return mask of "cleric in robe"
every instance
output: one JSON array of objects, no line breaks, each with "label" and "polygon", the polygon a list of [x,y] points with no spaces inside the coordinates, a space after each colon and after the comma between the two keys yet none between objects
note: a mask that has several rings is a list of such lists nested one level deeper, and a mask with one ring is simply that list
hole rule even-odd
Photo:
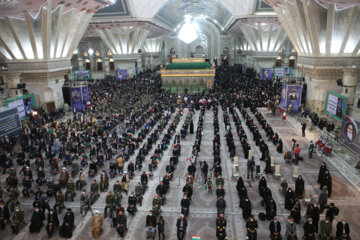
[{"label": "cleric in robe", "polygon": [[289,96],[289,100],[294,101],[298,99],[298,95],[297,97],[298,94],[296,89],[294,89],[290,91]]}]

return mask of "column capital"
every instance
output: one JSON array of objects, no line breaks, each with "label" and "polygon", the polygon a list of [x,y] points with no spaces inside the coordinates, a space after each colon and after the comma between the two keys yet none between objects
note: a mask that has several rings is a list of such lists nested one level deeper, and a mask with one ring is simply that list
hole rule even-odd
[{"label": "column capital", "polygon": [[302,69],[306,74],[308,76],[312,78],[317,79],[317,81],[322,80],[322,81],[327,80],[327,81],[334,80],[341,78],[342,78],[343,74],[343,70],[341,69],[326,68],[316,69],[312,68],[302,67]]},{"label": "column capital", "polygon": [[344,74],[348,74],[355,75],[359,74],[360,70],[360,68],[347,68],[343,69]]}]

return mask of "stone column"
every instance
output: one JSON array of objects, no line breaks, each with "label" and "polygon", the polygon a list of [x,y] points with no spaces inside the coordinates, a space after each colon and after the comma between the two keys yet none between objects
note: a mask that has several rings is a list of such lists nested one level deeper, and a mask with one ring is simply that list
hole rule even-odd
[{"label": "stone column", "polygon": [[19,72],[6,71],[8,72],[3,72],[4,83],[7,84],[7,91],[9,95],[10,98],[18,97],[23,95],[21,89],[18,89],[18,84],[20,84],[21,78],[21,73]]},{"label": "stone column", "polygon": [[305,68],[302,70],[306,73],[307,93],[306,102],[306,106],[312,111],[316,111],[314,112],[320,113],[324,111],[327,93],[330,90],[335,90],[338,88],[336,80],[342,77],[342,69],[315,69]]},{"label": "stone column", "polygon": [[344,69],[343,78],[342,77],[343,81],[342,95],[347,97],[348,99],[348,105],[351,106],[354,104],[354,100],[357,84],[359,76],[359,69]]},{"label": "stone column", "polygon": [[142,71],[143,71],[142,61],[142,57],[141,56],[136,60],[137,64],[137,73],[141,72]]},{"label": "stone column", "polygon": [[150,55],[150,59],[149,60],[150,64],[150,68],[153,69],[154,65],[153,67],[154,57],[151,53]]},{"label": "stone column", "polygon": [[110,74],[110,63],[108,58],[106,58],[104,62],[104,71],[106,76],[109,76]]},{"label": "stone column", "polygon": [[79,70],[84,70],[84,62],[83,58],[78,58],[78,62]]}]

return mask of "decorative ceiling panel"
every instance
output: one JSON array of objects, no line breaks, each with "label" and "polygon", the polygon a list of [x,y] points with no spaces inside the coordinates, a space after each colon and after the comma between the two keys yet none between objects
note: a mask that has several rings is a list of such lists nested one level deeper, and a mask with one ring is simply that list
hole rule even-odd
[{"label": "decorative ceiling panel", "polygon": [[96,31],[96,29],[104,30],[105,29],[122,29],[124,30],[136,28],[140,28],[144,29],[149,30],[149,34],[146,36],[149,38],[155,38],[167,35],[171,32],[150,22],[144,21],[125,21],[117,22],[113,21],[115,22],[110,22],[90,23],[88,28],[83,37],[84,38],[95,38],[99,37]]},{"label": "decorative ceiling panel", "polygon": [[[24,11],[29,12],[34,18],[38,14],[41,7],[47,0],[11,0],[6,3],[0,6],[0,17],[5,17],[5,16],[9,17],[24,18]],[[112,4],[111,0],[52,0],[52,10],[55,10],[60,5],[64,6],[64,11],[67,11],[71,9],[75,9],[78,11],[85,11],[88,13],[93,13],[106,6]]]},{"label": "decorative ceiling panel", "polygon": [[194,16],[207,16],[212,19],[216,20],[220,25],[224,26],[228,22],[232,15],[223,5],[220,1],[216,0],[169,0],[160,10],[155,16],[155,18],[175,26],[184,20],[184,15],[188,14]]},{"label": "decorative ceiling panel", "polygon": [[95,18],[98,17],[115,17],[113,16],[122,17],[128,17],[131,15],[129,9],[128,5],[127,0],[116,0],[116,1],[113,5],[105,7],[105,8],[98,10],[94,16]]},{"label": "decorative ceiling panel", "polygon": [[254,11],[255,13],[264,12],[273,12],[273,10],[271,6],[270,6],[262,0],[256,0],[255,6],[254,7]]},{"label": "decorative ceiling panel", "polygon": [[[335,10],[339,11],[350,8],[356,6],[360,6],[360,0],[313,0],[323,7],[328,9],[329,5],[333,5],[335,6]],[[266,3],[274,7],[279,5],[283,5],[284,6],[288,3],[295,4],[295,0],[264,0]],[[309,0],[305,0],[308,2],[309,2]]]}]

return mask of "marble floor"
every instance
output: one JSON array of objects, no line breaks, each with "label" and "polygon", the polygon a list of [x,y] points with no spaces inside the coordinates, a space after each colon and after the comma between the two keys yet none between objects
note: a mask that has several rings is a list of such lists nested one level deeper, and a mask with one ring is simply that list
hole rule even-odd
[{"label": "marble floor", "polygon": [[[295,138],[303,150],[304,161],[299,162],[299,173],[303,176],[306,188],[310,190],[312,199],[317,200],[319,192],[319,185],[316,180],[321,163],[326,162],[330,169],[333,181],[333,193],[329,202],[333,202],[341,209],[333,225],[343,217],[346,217],[350,225],[352,239],[360,239],[360,193],[357,183],[359,172],[351,164],[357,159],[345,150],[335,152],[330,158],[316,155],[310,161],[306,155],[309,142],[318,138],[321,133],[318,129],[312,132],[307,131],[306,137],[301,137],[300,125],[298,121],[291,116],[285,121],[278,117],[271,116],[265,108],[260,110],[276,132],[280,135],[284,143],[284,150],[291,149],[291,139]],[[216,239],[215,234],[216,204],[216,194],[208,194],[200,180],[199,161],[207,161],[210,167],[213,163],[212,146],[214,114],[212,110],[206,110],[204,118],[204,125],[203,137],[197,165],[196,179],[194,185],[194,192],[190,208],[190,214],[188,218],[189,225],[185,239],[191,239],[192,235],[197,235],[206,240]],[[239,200],[235,186],[238,179],[232,179],[232,163],[229,157],[224,136],[225,126],[223,122],[223,112],[219,106],[219,119],[221,142],[221,153],[223,173],[225,180],[225,199],[227,203],[226,214],[228,239],[235,240],[245,239],[246,232],[245,223],[242,217],[242,212],[239,206]],[[189,162],[185,159],[190,157],[195,135],[188,134],[186,138],[181,140],[181,156],[172,181],[170,190],[166,197],[166,202],[162,209],[162,215],[166,221],[165,232],[166,239],[176,239],[176,221],[180,213],[180,202],[182,195],[182,188],[185,183],[184,177]],[[145,217],[151,208],[152,200],[155,195],[155,189],[165,172],[165,168],[171,154],[171,148],[164,152],[163,159],[153,173],[153,177],[145,194],[142,206],[138,208],[138,212],[133,216],[128,216],[128,231],[124,239],[145,239]],[[72,208],[76,215],[73,239],[92,239],[90,232],[91,214],[89,213],[83,218],[79,213],[79,193],[73,203],[66,202],[66,206]],[[285,220],[290,212],[284,208],[284,198],[279,191],[280,180],[268,174],[267,181],[278,207],[278,215],[282,225],[283,233],[285,232]],[[275,146],[269,141],[270,155],[275,157],[275,164],[281,166],[281,176],[288,180],[290,186],[294,187],[293,166],[283,160],[283,155],[276,152]],[[48,239],[44,226],[39,234],[30,234],[26,225],[18,235],[12,235],[8,225],[5,230],[0,232],[1,239]],[[265,212],[260,203],[261,198],[258,192],[258,180],[245,182],[252,204],[253,214],[257,219],[258,212]],[[246,171],[246,162],[233,120],[230,116],[236,148],[236,154],[239,158],[239,164],[238,175],[245,176]],[[99,239],[121,239],[111,225],[110,218],[105,218],[103,232]],[[261,164],[261,171],[265,170],[264,162],[259,162],[260,154],[259,149],[252,140],[250,131],[244,123],[242,123],[247,135],[250,139],[250,143],[257,166]],[[269,239],[269,221],[262,221],[258,220],[258,239],[262,240]],[[26,212],[26,222],[29,223],[32,207],[32,199],[21,199],[21,203]],[[100,197],[92,207],[103,212],[106,193],[102,193]],[[133,191],[141,173],[137,172],[135,178],[131,180],[129,190]],[[182,126],[188,111],[186,108],[177,130]],[[195,129],[199,118],[199,110],[193,117]],[[303,220],[298,226],[298,236],[302,236]],[[122,203],[127,207],[127,197],[124,193]],[[302,204],[302,216],[305,215],[306,206]],[[110,190],[117,178],[110,180]],[[264,139],[265,133],[260,126],[259,129]],[[134,162],[137,152],[129,160]],[[53,239],[60,239],[55,232]],[[90,191],[90,183],[85,187]],[[254,122],[259,126],[258,121],[254,118]],[[147,163],[149,159],[150,154],[146,158]],[[254,116],[248,109],[249,115]],[[109,169],[107,164],[104,169]],[[62,214],[59,221],[62,222]]]}]

